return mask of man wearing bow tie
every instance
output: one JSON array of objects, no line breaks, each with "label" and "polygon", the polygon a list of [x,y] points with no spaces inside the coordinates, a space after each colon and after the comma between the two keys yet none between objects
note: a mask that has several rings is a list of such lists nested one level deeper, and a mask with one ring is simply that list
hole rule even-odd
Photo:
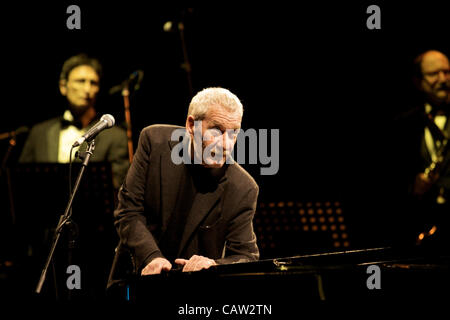
[{"label": "man wearing bow tie", "polygon": [[[448,127],[447,122],[448,105],[450,101],[450,66],[448,58],[439,51],[428,51],[417,58],[417,62],[420,66],[421,74],[422,75],[418,82],[419,89],[425,94],[425,112],[429,119],[435,123],[437,127],[445,133]],[[434,174],[429,175],[423,172],[417,174],[413,189],[413,193],[418,196],[422,196],[431,188],[433,184],[439,177]],[[432,160],[436,157],[442,140],[432,134],[432,130],[427,126],[424,130],[424,140],[429,155]]]},{"label": "man wearing bow tie", "polygon": [[[73,142],[86,132],[89,128],[98,121],[95,105],[100,88],[100,82],[102,74],[102,67],[98,60],[83,54],[79,54],[72,57],[64,62],[60,76],[59,87],[61,95],[67,99],[67,107],[62,117],[54,118],[35,125],[32,129],[26,141],[18,162],[42,162],[69,163],[70,151]],[[101,132],[96,138],[96,146],[91,161],[107,161],[111,163],[113,174],[113,183],[116,189],[120,186],[128,168],[127,139],[125,131],[117,127]],[[85,144],[80,147],[84,150]]]},{"label": "man wearing bow tie", "polygon": [[409,110],[400,117],[397,127],[400,132],[400,139],[396,145],[400,161],[399,171],[408,185],[407,189],[407,213],[401,221],[411,225],[408,227],[403,224],[399,229],[410,229],[415,237],[416,243],[422,243],[428,239],[441,239],[448,236],[448,224],[450,208],[450,153],[447,141],[450,136],[449,114],[450,110],[450,65],[448,57],[440,51],[430,50],[419,55],[414,61],[415,71],[414,82],[421,98],[416,108]]}]

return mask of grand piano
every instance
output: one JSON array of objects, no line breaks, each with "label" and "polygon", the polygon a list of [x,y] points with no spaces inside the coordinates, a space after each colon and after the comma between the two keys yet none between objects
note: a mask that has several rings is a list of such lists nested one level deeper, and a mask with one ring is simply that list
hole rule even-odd
[{"label": "grand piano", "polygon": [[416,299],[427,298],[449,298],[448,290],[450,283],[449,256],[441,252],[418,247],[405,247],[399,248],[383,247],[319,253],[262,260],[258,261],[215,266],[208,269],[195,272],[183,272],[175,270],[157,275],[132,278],[122,288],[121,295],[123,300],[133,304],[153,304],[174,310],[182,307],[212,305],[219,312],[224,305],[255,305],[270,306],[288,314],[306,302],[335,301],[351,301],[363,299],[367,301],[395,300],[400,297]]}]

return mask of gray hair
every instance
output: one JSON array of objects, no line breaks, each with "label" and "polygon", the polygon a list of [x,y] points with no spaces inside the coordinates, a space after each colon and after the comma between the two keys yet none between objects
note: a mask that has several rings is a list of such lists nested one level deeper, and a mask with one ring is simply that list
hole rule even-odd
[{"label": "gray hair", "polygon": [[209,87],[211,88],[206,88],[196,94],[192,99],[189,106],[188,112],[188,116],[191,115],[193,116],[195,120],[203,120],[208,112],[210,106],[216,105],[220,105],[228,111],[232,113],[238,113],[242,118],[243,112],[243,106],[238,97],[225,88],[215,87]]}]

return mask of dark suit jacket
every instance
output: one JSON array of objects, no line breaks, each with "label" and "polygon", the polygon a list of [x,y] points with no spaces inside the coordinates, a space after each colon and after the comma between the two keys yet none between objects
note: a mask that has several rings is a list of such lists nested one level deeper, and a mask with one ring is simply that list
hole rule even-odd
[{"label": "dark suit jacket", "polygon": [[[133,271],[137,273],[153,259],[164,255],[157,245],[166,230],[177,198],[179,182],[186,173],[186,164],[175,165],[171,159],[171,151],[178,141],[171,141],[171,135],[174,130],[182,127],[166,125],[153,125],[144,129],[141,133],[138,146],[133,161],[118,195],[119,203],[115,213],[115,223],[120,239],[109,280],[109,286],[124,276],[124,265],[131,255],[133,263]],[[256,209],[257,199],[259,189],[255,181],[239,164],[235,163],[228,166],[225,174],[215,187],[206,191],[197,192],[184,229],[178,253],[180,257],[189,258],[196,253],[216,260],[217,264],[256,260],[260,257],[253,228],[252,220]]]},{"label": "dark suit jacket", "polygon": [[[19,159],[21,163],[34,162],[45,163],[43,162],[54,163],[58,162],[59,138],[59,134],[62,128],[62,117],[57,117],[37,124],[32,128],[26,141]],[[95,140],[95,149],[91,159],[92,162],[99,162],[106,161],[111,163],[113,175],[114,187],[119,188],[125,176],[129,166],[126,131],[120,128],[115,126],[99,133]],[[79,150],[86,150],[87,143],[83,143]],[[91,125],[95,124],[95,120]]]},{"label": "dark suit jacket", "polygon": [[[415,176],[419,173],[424,171],[431,163],[431,156],[425,143],[424,132],[427,123],[426,121],[424,107],[420,106],[413,109],[401,115],[396,121],[397,139],[399,165],[400,172],[403,172],[405,179],[403,180],[409,184],[408,192],[411,192]],[[430,192],[434,197],[440,187],[444,187],[446,190],[450,190],[450,151],[445,156],[441,167],[442,169],[440,177]],[[449,119],[443,131],[450,137],[450,123]]]},{"label": "dark suit jacket", "polygon": [[[450,204],[449,200],[450,192],[450,151],[445,155],[440,176],[434,185],[421,197],[413,196],[412,192],[415,178],[417,174],[422,172],[431,164],[431,156],[425,143],[424,132],[427,123],[423,106],[419,106],[408,111],[399,116],[395,122],[395,137],[394,144],[397,150],[393,156],[396,166],[398,175],[396,178],[399,182],[399,206],[395,217],[389,217],[390,222],[393,226],[393,237],[399,238],[399,242],[408,242],[412,243],[420,232],[426,231],[433,225],[439,225],[438,231],[442,234],[442,230],[448,226],[448,213],[450,209]],[[447,202],[441,206],[436,203],[436,198],[442,186],[445,190]],[[444,131],[450,136],[450,126],[448,120]]]}]

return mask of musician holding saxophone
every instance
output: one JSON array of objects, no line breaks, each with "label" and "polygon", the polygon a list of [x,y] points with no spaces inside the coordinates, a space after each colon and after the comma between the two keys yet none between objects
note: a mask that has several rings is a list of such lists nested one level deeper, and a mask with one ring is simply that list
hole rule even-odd
[{"label": "musician holding saxophone", "polygon": [[448,140],[450,136],[450,65],[448,57],[440,51],[430,50],[419,55],[414,62],[415,71],[414,83],[420,94],[421,98],[416,107],[408,112],[403,116],[402,123],[407,125],[400,126],[402,133],[399,149],[404,153],[401,157],[403,162],[399,171],[408,172],[408,199],[407,215],[403,218],[410,227],[414,229],[416,243],[421,244],[428,239],[448,239],[448,222],[450,214],[450,144]]}]

